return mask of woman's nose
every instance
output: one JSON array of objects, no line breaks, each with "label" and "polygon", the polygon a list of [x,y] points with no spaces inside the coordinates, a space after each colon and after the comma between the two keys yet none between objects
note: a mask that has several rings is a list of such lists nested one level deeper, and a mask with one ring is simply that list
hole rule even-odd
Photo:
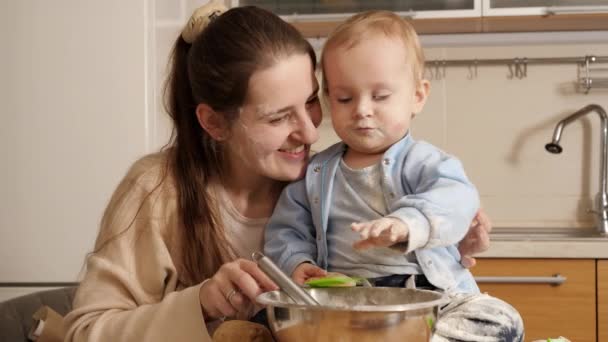
[{"label": "woman's nose", "polygon": [[305,144],[313,144],[318,140],[319,136],[317,128],[320,123],[321,119],[321,115],[309,115],[305,110],[302,115],[298,115],[299,119],[297,122],[297,126],[293,134],[298,140]]}]

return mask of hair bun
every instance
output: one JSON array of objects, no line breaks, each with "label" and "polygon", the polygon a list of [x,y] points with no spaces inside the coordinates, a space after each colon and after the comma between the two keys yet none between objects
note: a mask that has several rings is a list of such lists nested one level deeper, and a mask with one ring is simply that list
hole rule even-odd
[{"label": "hair bun", "polygon": [[228,10],[221,0],[210,0],[208,3],[195,10],[188,21],[186,25],[183,29],[181,35],[185,42],[191,44],[195,39],[205,28],[212,20]]}]

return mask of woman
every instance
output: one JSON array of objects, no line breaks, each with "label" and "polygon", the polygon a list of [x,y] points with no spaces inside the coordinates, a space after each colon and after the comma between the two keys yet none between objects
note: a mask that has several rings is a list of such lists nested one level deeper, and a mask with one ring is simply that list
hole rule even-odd
[{"label": "woman", "polygon": [[[292,27],[273,14],[254,7],[232,9],[224,13],[222,7],[213,2],[196,11],[175,44],[168,87],[168,109],[174,123],[174,135],[170,147],[162,152],[144,157],[134,164],[115,192],[104,214],[94,253],[87,260],[87,271],[76,294],[73,311],[66,317],[67,341],[209,341],[213,327],[225,317],[249,318],[253,313],[253,301],[259,293],[277,288],[249,258],[252,251],[261,249],[264,226],[284,185],[303,176],[311,144],[317,140],[321,111],[317,96],[318,86],[314,73],[316,57],[310,44]],[[468,239],[472,243],[463,255],[486,248],[475,239],[487,237],[483,224],[478,226],[483,232]]]}]

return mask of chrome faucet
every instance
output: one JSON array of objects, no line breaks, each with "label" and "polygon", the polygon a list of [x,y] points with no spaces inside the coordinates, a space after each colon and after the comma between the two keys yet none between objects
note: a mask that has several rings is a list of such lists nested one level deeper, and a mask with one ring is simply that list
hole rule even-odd
[{"label": "chrome faucet", "polygon": [[596,227],[600,235],[608,235],[608,205],[607,182],[607,167],[606,163],[608,160],[608,116],[603,108],[596,104],[590,104],[572,114],[558,122],[553,133],[552,142],[545,145],[545,149],[552,153],[558,154],[562,152],[562,148],[559,144],[562,134],[563,128],[570,123],[590,112],[594,111],[600,116],[601,122],[601,145],[600,168],[600,189],[595,200],[595,209],[591,211],[595,216],[597,226]]}]

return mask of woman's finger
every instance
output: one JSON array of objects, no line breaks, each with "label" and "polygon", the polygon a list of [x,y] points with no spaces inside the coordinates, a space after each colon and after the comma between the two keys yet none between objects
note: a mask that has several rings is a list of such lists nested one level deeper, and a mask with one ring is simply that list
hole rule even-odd
[{"label": "woman's finger", "polygon": [[230,294],[225,294],[221,289],[220,291],[222,294],[216,298],[217,309],[220,311],[222,317],[234,317],[238,311],[233,305],[228,302],[228,297],[226,297]]},{"label": "woman's finger", "polygon": [[264,292],[253,277],[246,272],[242,272],[242,274],[236,279],[234,281],[235,286],[238,287],[242,294],[252,300],[254,300],[260,294]]},{"label": "woman's finger", "polygon": [[[233,297],[243,297],[243,295],[251,298],[250,293],[261,293],[260,289],[257,283],[242,267],[243,261],[247,263],[255,263],[242,259],[240,259],[233,262],[227,263],[223,265],[213,278],[218,280],[216,282],[222,290],[223,296],[227,305],[232,307],[237,312],[242,311],[243,309],[242,304],[246,301],[240,300],[235,301]],[[252,299],[256,299],[254,295]],[[225,309],[224,305],[221,306]]]},{"label": "woman's finger", "polygon": [[251,301],[239,291],[236,291],[233,295],[227,298],[229,303],[236,311],[241,312],[250,305]]},{"label": "woman's finger", "polygon": [[278,290],[278,286],[261,270],[255,262],[248,260],[243,259],[241,265],[242,268],[254,278],[261,288],[265,291]]},{"label": "woman's finger", "polygon": [[232,287],[228,288],[231,285],[221,286],[220,283],[214,278],[213,278],[204,285],[207,289],[205,304],[204,305],[211,316],[215,318],[226,317],[230,317],[236,315],[236,310],[228,302],[226,297],[232,289]]},{"label": "woman's finger", "polygon": [[251,299],[253,302],[257,296],[263,292],[275,290],[278,290],[278,286],[259,268],[255,262],[249,260],[241,259],[238,261],[239,265],[239,269],[240,273],[235,276],[234,280],[244,294]]}]

